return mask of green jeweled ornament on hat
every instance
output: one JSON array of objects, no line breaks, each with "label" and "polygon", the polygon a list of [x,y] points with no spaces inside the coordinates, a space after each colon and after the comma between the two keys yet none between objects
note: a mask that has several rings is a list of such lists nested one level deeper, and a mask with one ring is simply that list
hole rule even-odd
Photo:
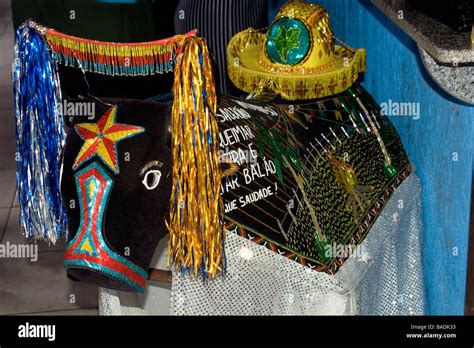
[{"label": "green jeweled ornament on hat", "polygon": [[273,62],[286,65],[294,65],[300,63],[306,56],[310,48],[310,33],[304,24],[300,20],[294,19],[284,18],[278,20],[272,24],[268,34],[268,39],[266,45],[268,56]]}]

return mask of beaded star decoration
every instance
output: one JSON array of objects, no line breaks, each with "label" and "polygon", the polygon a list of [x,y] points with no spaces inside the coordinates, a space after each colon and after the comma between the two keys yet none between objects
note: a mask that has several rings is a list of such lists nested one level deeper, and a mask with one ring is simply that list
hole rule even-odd
[{"label": "beaded star decoration", "polygon": [[139,134],[144,132],[144,128],[132,125],[116,123],[117,106],[111,106],[100,118],[96,123],[83,123],[75,125],[75,130],[84,141],[84,143],[77,156],[72,169],[75,169],[83,163],[94,156],[98,156],[114,173],[119,174],[119,167],[117,157],[117,143],[122,140]]}]

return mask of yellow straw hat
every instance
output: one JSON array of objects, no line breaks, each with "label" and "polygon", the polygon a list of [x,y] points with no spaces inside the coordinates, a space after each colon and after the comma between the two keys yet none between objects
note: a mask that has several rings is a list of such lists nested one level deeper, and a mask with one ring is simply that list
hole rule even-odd
[{"label": "yellow straw hat", "polygon": [[[251,28],[238,33],[231,40],[227,48],[228,71],[231,81],[240,89],[248,93],[259,93],[265,91],[273,92],[288,100],[314,99],[333,95],[344,91],[357,80],[359,73],[365,71],[365,49],[354,50],[334,37],[327,11],[319,5],[312,4],[299,0],[292,0],[283,5],[266,33]],[[335,45],[335,40],[339,41],[343,46]]]}]

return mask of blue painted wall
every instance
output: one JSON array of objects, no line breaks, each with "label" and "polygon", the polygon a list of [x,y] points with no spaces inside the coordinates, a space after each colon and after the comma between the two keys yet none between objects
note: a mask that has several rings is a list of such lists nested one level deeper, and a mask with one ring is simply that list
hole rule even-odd
[{"label": "blue painted wall", "polygon": [[[424,234],[423,259],[427,296],[427,313],[433,315],[463,315],[464,309],[469,227],[470,189],[472,183],[474,108],[456,101],[437,87],[424,70],[418,55],[416,44],[388,19],[368,0],[321,0],[316,1],[329,11],[333,27],[336,35],[353,47],[367,48],[367,71],[362,79],[363,84],[372,94],[379,103],[391,101],[420,103],[420,117],[417,121],[407,117],[390,117],[398,131],[423,185],[423,216]],[[274,15],[281,1],[273,1],[270,13],[270,21]]]}]

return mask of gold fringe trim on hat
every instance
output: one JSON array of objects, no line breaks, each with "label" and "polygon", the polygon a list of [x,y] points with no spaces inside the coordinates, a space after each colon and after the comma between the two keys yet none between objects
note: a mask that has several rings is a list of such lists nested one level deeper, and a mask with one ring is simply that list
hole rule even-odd
[{"label": "gold fringe trim on hat", "polygon": [[224,247],[223,206],[220,195],[221,174],[219,165],[217,136],[218,128],[215,116],[217,104],[217,100],[210,56],[204,39],[193,37],[187,43],[178,57],[175,69],[174,92],[174,101],[172,111],[172,135],[173,185],[170,203],[169,240],[169,261],[173,262],[175,269],[196,276],[212,277],[224,271]]},{"label": "gold fringe trim on hat", "polygon": [[265,35],[254,30],[249,29],[235,35],[231,40],[227,49],[228,70],[229,78],[238,88],[248,93],[260,94],[265,91],[276,93],[286,100],[300,100],[321,98],[343,92],[355,82],[361,72],[365,71],[365,49],[352,50],[339,46],[335,46],[335,55],[344,63],[339,67],[333,67],[326,71],[318,73],[301,69],[300,74],[294,74],[294,70],[287,72],[271,71],[271,67],[265,71],[258,61],[258,54],[254,56],[255,60],[250,68],[248,65],[250,56],[245,56],[251,47],[254,54],[265,44]]}]

